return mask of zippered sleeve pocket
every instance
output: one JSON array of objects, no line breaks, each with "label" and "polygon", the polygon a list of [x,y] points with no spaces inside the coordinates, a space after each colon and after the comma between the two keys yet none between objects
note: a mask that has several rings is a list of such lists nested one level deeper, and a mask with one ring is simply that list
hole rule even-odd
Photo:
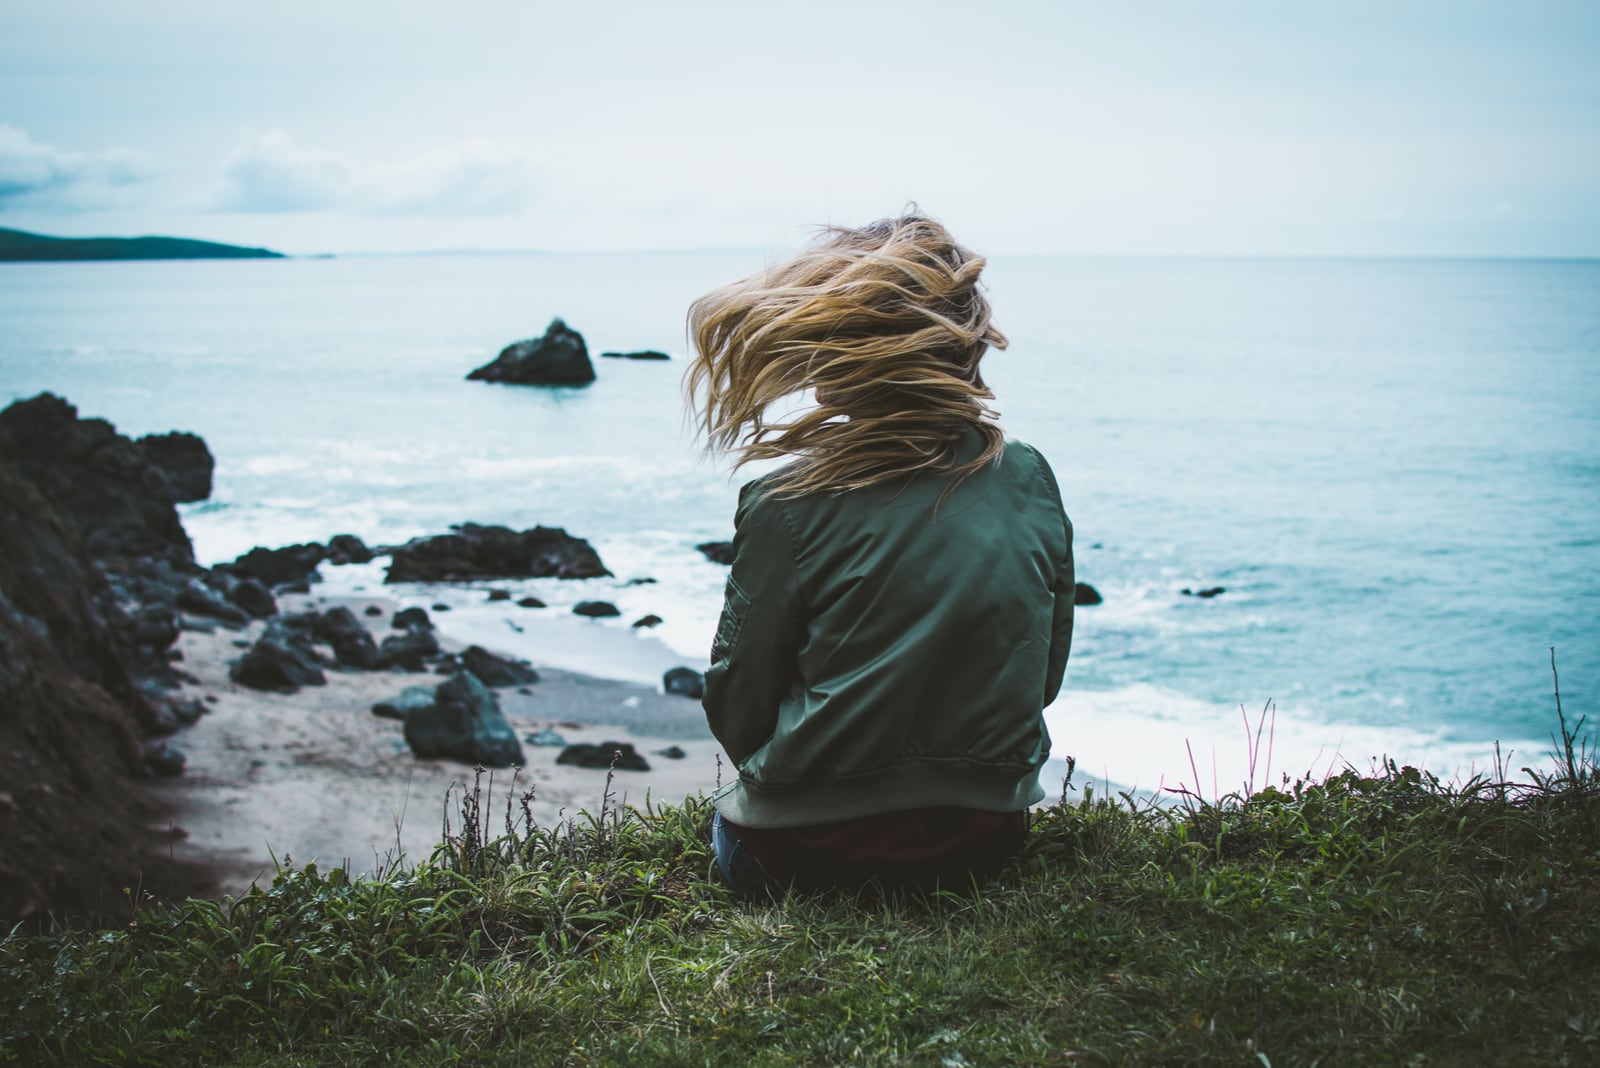
[{"label": "zippered sleeve pocket", "polygon": [[736,648],[751,606],[751,598],[731,575],[726,583],[724,604],[712,645],[710,659],[713,664],[730,658]]}]

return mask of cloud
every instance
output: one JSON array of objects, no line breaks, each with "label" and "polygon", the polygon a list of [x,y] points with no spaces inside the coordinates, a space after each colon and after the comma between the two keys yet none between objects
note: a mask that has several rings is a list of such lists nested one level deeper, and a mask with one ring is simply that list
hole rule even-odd
[{"label": "cloud", "polygon": [[7,125],[0,125],[0,202],[24,201],[70,208],[100,207],[118,199],[118,190],[146,181],[156,170],[152,161],[142,153],[121,148],[90,152],[64,150],[35,140],[23,130]]},{"label": "cloud", "polygon": [[324,209],[339,206],[350,184],[350,169],[344,162],[326,152],[303,148],[281,131],[264,134],[247,134],[224,161],[221,185],[215,195],[215,206],[223,210],[256,213],[291,212]]},{"label": "cloud", "polygon": [[356,214],[388,216],[489,216],[514,214],[526,204],[538,177],[532,159],[522,150],[478,140],[396,163],[363,164],[316,147],[303,146],[282,131],[263,134],[247,133],[226,159],[213,203],[220,210],[250,213],[266,213],[338,210]]}]

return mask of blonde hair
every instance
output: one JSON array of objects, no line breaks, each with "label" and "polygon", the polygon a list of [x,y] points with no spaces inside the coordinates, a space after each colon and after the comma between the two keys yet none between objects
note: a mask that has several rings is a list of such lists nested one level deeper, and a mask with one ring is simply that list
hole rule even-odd
[{"label": "blonde hair", "polygon": [[[729,453],[738,467],[755,460],[793,458],[770,485],[782,497],[856,489],[921,471],[956,471],[952,486],[998,458],[1004,439],[978,366],[988,347],[1006,347],[978,281],[986,260],[958,244],[938,221],[912,212],[855,229],[827,227],[801,255],[707,294],[690,305],[688,327],[694,358],[685,378],[685,395],[708,450]],[[809,387],[818,405],[785,421],[769,421],[770,406]],[[979,430],[986,444],[977,458],[956,468],[956,444],[970,427]]]}]

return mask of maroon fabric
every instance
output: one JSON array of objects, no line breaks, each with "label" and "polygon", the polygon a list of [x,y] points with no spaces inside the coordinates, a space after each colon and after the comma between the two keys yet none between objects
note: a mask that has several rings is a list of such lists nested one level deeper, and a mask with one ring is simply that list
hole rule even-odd
[{"label": "maroon fabric", "polygon": [[884,814],[836,823],[784,829],[754,829],[723,820],[751,856],[775,879],[801,889],[854,888],[875,880],[890,888],[930,887],[940,883],[951,885],[990,877],[1022,847],[1028,821],[1024,811],[1001,813],[960,808],[938,807]]}]

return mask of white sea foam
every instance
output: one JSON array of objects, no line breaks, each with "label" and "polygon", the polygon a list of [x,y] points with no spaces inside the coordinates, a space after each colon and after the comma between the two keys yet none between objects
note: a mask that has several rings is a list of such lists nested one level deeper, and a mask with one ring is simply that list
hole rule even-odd
[{"label": "white sea foam", "polygon": [[[1243,789],[1280,785],[1284,779],[1319,779],[1348,766],[1366,770],[1387,759],[1424,768],[1444,779],[1459,780],[1494,769],[1495,738],[1467,742],[1447,737],[1443,730],[1430,731],[1399,724],[1332,723],[1303,707],[1255,702],[1253,707],[1209,702],[1153,684],[1141,683],[1111,690],[1066,690],[1044,711],[1056,758],[1075,757],[1081,778],[1152,793],[1182,788],[1210,799]],[[1514,754],[1513,766],[1546,763],[1548,745],[1532,739],[1500,738],[1502,754]]]}]

